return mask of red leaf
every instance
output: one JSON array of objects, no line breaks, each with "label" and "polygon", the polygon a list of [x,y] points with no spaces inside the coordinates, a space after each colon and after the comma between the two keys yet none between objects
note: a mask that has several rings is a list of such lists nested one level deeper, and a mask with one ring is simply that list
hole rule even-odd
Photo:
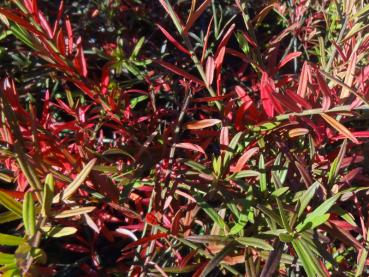
[{"label": "red leaf", "polygon": [[310,74],[310,68],[307,62],[306,61],[303,65],[300,75],[299,83],[297,93],[301,98],[304,98],[307,90],[307,87]]},{"label": "red leaf", "polygon": [[307,109],[312,109],[312,107],[309,102],[308,102],[297,93],[297,94],[292,91],[293,90],[287,89],[286,90],[286,95],[292,99],[290,100],[299,104],[303,107]]},{"label": "red leaf", "polygon": [[53,32],[53,38],[57,32],[59,22],[61,18],[64,8],[64,0],[61,0],[59,5],[57,17],[54,23]]},{"label": "red leaf", "polygon": [[66,55],[66,47],[64,38],[64,34],[62,29],[61,28],[57,34],[56,39],[56,41],[57,47],[61,54],[64,56]]},{"label": "red leaf", "polygon": [[328,110],[331,104],[331,100],[330,97],[331,93],[330,89],[326,83],[324,79],[319,71],[316,72],[316,76],[318,83],[319,87],[323,95],[322,106],[323,111],[324,111]]},{"label": "red leaf", "polygon": [[228,42],[233,31],[236,25],[234,24],[232,24],[229,28],[227,32],[224,35],[217,49],[217,51],[215,55],[216,56],[218,55],[220,50],[221,50],[221,48],[225,47]]},{"label": "red leaf", "polygon": [[273,117],[274,115],[274,106],[272,98],[272,95],[271,95],[274,90],[270,82],[270,79],[265,71],[262,74],[261,84],[260,82],[261,99],[264,110],[269,117]]},{"label": "red leaf", "polygon": [[[52,38],[53,37],[53,33],[50,26],[45,17],[40,11],[38,15],[39,16],[40,22],[42,27],[46,32],[49,38]],[[36,2],[35,0],[34,2]]]},{"label": "red leaf", "polygon": [[[355,136],[357,138],[369,138],[369,131],[358,131],[356,132],[351,132],[353,136]],[[343,139],[347,137],[341,134],[337,136],[332,139]]]},{"label": "red leaf", "polygon": [[180,148],[186,149],[194,151],[200,152],[206,156],[206,154],[204,150],[201,146],[191,143],[188,143],[185,142],[181,143],[177,143],[176,142],[175,147]]},{"label": "red leaf", "polygon": [[67,17],[66,21],[65,19],[65,24],[67,32],[68,38],[68,51],[69,55],[71,55],[73,51],[73,33],[71,23],[69,19],[69,17]]},{"label": "red leaf", "polygon": [[165,233],[156,233],[158,234],[148,236],[131,243],[130,243],[124,247],[123,251],[125,251],[131,249],[140,245],[145,244],[154,240],[157,240],[161,238],[165,238],[169,235]]},{"label": "red leaf", "polygon": [[353,134],[343,125],[335,119],[327,114],[323,113],[319,114],[322,116],[325,121],[340,133],[344,136],[349,139],[353,142],[357,144],[359,144],[359,142]]},{"label": "red leaf", "polygon": [[245,112],[252,106],[253,102],[251,100],[247,102],[244,102],[238,110],[236,114],[235,123],[236,130],[239,131],[243,129],[244,128],[243,124],[243,120],[245,116]]},{"label": "red leaf", "polygon": [[201,64],[203,64],[204,60],[205,59],[208,45],[208,42],[209,38],[212,25],[213,19],[214,18],[213,15],[208,25],[207,32],[204,39],[202,54],[201,59]]},{"label": "red leaf", "polygon": [[[38,16],[39,12],[37,2],[37,0],[32,0],[32,9],[33,17],[38,24],[40,23],[39,17]],[[27,0],[26,3],[28,2]]]},{"label": "red leaf", "polygon": [[101,84],[101,88],[102,86],[101,93],[104,95],[108,94],[107,93],[110,80],[109,72],[110,68],[110,64],[108,63],[105,65],[104,66],[102,70]]},{"label": "red leaf", "polygon": [[200,80],[196,77],[175,66],[171,64],[165,62],[161,60],[157,60],[156,62],[167,69],[173,72],[198,84],[203,86],[205,85],[203,81]]},{"label": "red leaf", "polygon": [[257,147],[253,147],[245,152],[240,158],[237,162],[235,168],[234,166],[233,172],[237,172],[241,171],[248,160],[255,154],[259,151],[259,148]]},{"label": "red leaf", "polygon": [[298,57],[303,53],[300,52],[292,52],[285,56],[283,60],[278,64],[278,69],[282,68],[285,65],[290,61]]},{"label": "red leaf", "polygon": [[165,36],[177,49],[190,56],[191,55],[189,51],[182,46],[173,36],[160,25],[158,24],[156,24],[157,26],[160,30]]},{"label": "red leaf", "polygon": [[213,126],[214,125],[221,123],[221,120],[217,119],[204,119],[202,120],[190,122],[185,125],[185,128],[191,130],[201,129]]},{"label": "red leaf", "polygon": [[183,217],[184,216],[184,212],[183,209],[179,209],[175,215],[173,219],[173,222],[171,227],[171,231],[173,235],[177,235],[179,232],[180,225],[180,221]]},{"label": "red leaf", "polygon": [[75,59],[74,60],[74,64],[80,75],[84,76],[82,77],[87,77],[88,72],[87,70],[87,66],[85,58],[83,49],[80,43],[78,46],[78,47]]},{"label": "red leaf", "polygon": [[188,20],[184,29],[183,32],[186,34],[190,29],[196,21],[205,10],[211,2],[211,0],[205,0],[200,6],[191,16]]},{"label": "red leaf", "polygon": [[228,146],[229,144],[229,128],[227,127],[222,127],[220,134],[220,145],[223,146]]},{"label": "red leaf", "polygon": [[81,253],[88,253],[91,251],[88,248],[81,245],[68,243],[63,245],[63,248],[72,252]]},{"label": "red leaf", "polygon": [[213,58],[210,55],[207,60],[206,67],[206,80],[208,85],[211,85],[213,81],[215,67],[215,63]]},{"label": "red leaf", "polygon": [[226,50],[226,46],[235,27],[235,24],[232,24],[228,30],[223,37],[217,49],[215,56],[215,63],[217,71],[219,71],[222,65],[224,58],[224,57]]},{"label": "red leaf", "polygon": [[44,37],[45,35],[39,31],[28,22],[22,18],[16,15],[10,11],[6,9],[2,8],[0,8],[0,14],[2,14],[7,18],[12,21],[13,21],[18,24],[25,28],[30,32],[35,35],[41,36]]},{"label": "red leaf", "polygon": [[258,45],[256,43],[250,36],[247,32],[244,31],[242,32],[245,38],[250,45],[254,47],[258,47]]},{"label": "red leaf", "polygon": [[278,97],[278,101],[285,107],[294,112],[298,113],[302,111],[301,108],[296,105],[296,102],[292,101],[289,98],[282,94],[273,94],[274,97]]}]

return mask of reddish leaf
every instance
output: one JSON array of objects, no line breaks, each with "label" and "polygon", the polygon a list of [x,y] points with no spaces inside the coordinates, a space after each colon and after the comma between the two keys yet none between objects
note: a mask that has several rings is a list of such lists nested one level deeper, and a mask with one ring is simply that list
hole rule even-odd
[{"label": "reddish leaf", "polygon": [[188,20],[184,29],[183,32],[186,34],[191,28],[196,21],[210,4],[211,2],[211,0],[204,0],[204,1],[196,11],[192,14]]},{"label": "reddish leaf", "polygon": [[130,243],[123,248],[123,252],[124,251],[137,247],[137,246],[145,244],[154,240],[157,240],[161,238],[165,238],[169,235],[165,233],[158,233],[154,235],[147,236],[138,240],[134,242]]},{"label": "reddish leaf", "polygon": [[160,25],[158,24],[156,24],[157,26],[160,30],[165,36],[177,49],[190,56],[191,55],[189,51],[178,42],[173,36]]},{"label": "reddish leaf", "polygon": [[285,65],[290,61],[298,57],[303,53],[300,52],[292,52],[285,56],[283,60],[278,64],[278,69],[282,68]]},{"label": "reddish leaf", "polygon": [[81,44],[79,44],[77,50],[76,56],[74,60],[74,64],[78,71],[83,77],[87,77],[88,72],[87,70],[87,66],[85,58],[83,49]]},{"label": "reddish leaf", "polygon": [[243,168],[244,166],[251,157],[259,151],[259,149],[258,147],[254,147],[248,150],[241,156],[237,162],[235,167],[233,168],[233,172],[240,172]]},{"label": "reddish leaf", "polygon": [[2,14],[7,18],[12,21],[20,25],[26,29],[33,34],[36,35],[44,37],[45,35],[39,31],[28,22],[22,18],[16,15],[12,12],[6,9],[0,7],[0,14]]},{"label": "reddish leaf", "polygon": [[322,116],[324,120],[341,134],[355,143],[358,144],[359,142],[356,138],[346,127],[336,120],[327,114],[321,113],[320,115]]},{"label": "reddish leaf", "polygon": [[186,149],[199,152],[205,155],[206,158],[206,154],[204,150],[201,146],[191,143],[188,143],[182,142],[184,143],[177,143],[176,142],[175,147],[180,148]]},{"label": "reddish leaf", "polygon": [[263,72],[262,75],[261,84],[260,82],[261,99],[264,110],[269,117],[273,117],[274,115],[274,106],[272,98],[272,92],[274,92],[274,89],[272,85],[271,86],[271,81],[266,72]]},{"label": "reddish leaf", "polygon": [[295,93],[291,90],[290,89],[286,89],[286,95],[292,99],[289,99],[293,102],[295,102],[303,107],[307,109],[312,109],[312,106],[303,98],[297,92],[297,94]]},{"label": "reddish leaf", "polygon": [[73,51],[73,33],[71,23],[69,19],[69,17],[67,17],[66,21],[65,19],[65,24],[67,32],[68,40],[68,51],[69,55],[71,55]]},{"label": "reddish leaf", "polygon": [[173,222],[171,227],[171,231],[173,235],[177,235],[179,233],[180,225],[180,221],[183,217],[184,216],[184,212],[183,209],[179,209],[176,213],[174,217]]},{"label": "reddish leaf", "polygon": [[294,137],[301,136],[305,135],[309,133],[309,130],[305,128],[296,128],[289,130],[288,134],[289,136],[289,137],[293,138]]},{"label": "reddish leaf", "polygon": [[201,129],[213,126],[214,125],[221,123],[221,120],[217,119],[205,119],[203,120],[195,121],[185,124],[185,128],[191,130]]},{"label": "reddish leaf", "polygon": [[64,34],[62,29],[61,28],[57,34],[56,39],[56,41],[57,47],[61,54],[64,56],[66,55],[66,47],[64,38]]},{"label": "reddish leaf", "polygon": [[[354,137],[359,138],[369,138],[369,131],[359,131],[355,132],[351,132]],[[341,134],[342,135],[339,135],[333,138],[334,139],[343,139],[347,137],[345,136]]]},{"label": "reddish leaf", "polygon": [[211,85],[213,81],[215,67],[215,63],[213,58],[210,55],[207,60],[206,67],[206,80],[208,85]]},{"label": "reddish leaf", "polygon": [[323,111],[324,111],[328,110],[331,104],[331,100],[330,97],[331,93],[330,89],[326,83],[324,79],[319,71],[317,71],[316,74],[317,79],[319,87],[322,92],[323,96],[322,107]]},{"label": "reddish leaf", "polygon": [[162,66],[176,74],[177,74],[194,82],[198,84],[203,86],[205,85],[203,81],[200,80],[196,77],[175,66],[171,64],[165,62],[161,60],[157,60],[156,62]]},{"label": "reddish leaf", "polygon": [[308,80],[309,80],[310,70],[309,66],[307,62],[304,62],[300,75],[299,83],[297,93],[301,98],[304,98],[306,94],[307,90]]},{"label": "reddish leaf", "polygon": [[[43,12],[39,12],[38,17],[39,15],[40,22],[42,27],[47,34],[49,38],[52,38],[53,37],[53,33],[50,26],[45,17],[42,13]],[[36,2],[35,0],[34,2]]]}]

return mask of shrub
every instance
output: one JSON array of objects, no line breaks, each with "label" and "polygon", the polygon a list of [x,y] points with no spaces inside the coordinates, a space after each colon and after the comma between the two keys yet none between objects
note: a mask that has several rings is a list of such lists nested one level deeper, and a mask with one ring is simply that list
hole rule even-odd
[{"label": "shrub", "polygon": [[13,0],[3,1],[0,8],[1,31],[0,138],[0,195],[2,232],[0,236],[0,270],[4,276],[205,276],[209,274],[236,276],[325,276],[332,275],[359,276],[367,274],[368,171],[365,165],[368,161],[368,50],[367,19],[369,8],[365,1],[242,1],[238,0],[146,1],[61,1]]}]

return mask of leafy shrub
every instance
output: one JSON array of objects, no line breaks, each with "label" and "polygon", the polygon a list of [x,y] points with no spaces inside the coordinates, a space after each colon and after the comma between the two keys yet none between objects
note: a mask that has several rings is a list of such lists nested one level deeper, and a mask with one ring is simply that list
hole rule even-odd
[{"label": "leafy shrub", "polygon": [[236,276],[325,276],[332,275],[359,276],[367,274],[368,171],[365,165],[368,161],[368,55],[369,37],[366,33],[369,7],[365,1],[210,1],[139,1],[61,1],[13,0],[3,1],[0,10],[0,67],[1,71],[0,98],[1,125],[0,130],[0,199],[1,209],[0,260],[2,276],[175,276],[205,276],[209,274]]}]

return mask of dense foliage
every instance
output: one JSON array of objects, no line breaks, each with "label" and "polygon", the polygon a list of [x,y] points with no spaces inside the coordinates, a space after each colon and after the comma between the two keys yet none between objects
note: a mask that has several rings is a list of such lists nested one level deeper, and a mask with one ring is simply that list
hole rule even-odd
[{"label": "dense foliage", "polygon": [[205,276],[212,274],[219,276],[360,276],[369,274],[367,248],[369,221],[368,193],[369,171],[368,116],[369,66],[368,3],[362,0],[286,0],[282,1],[238,0],[92,0],[88,1],[2,0],[0,7],[0,270],[3,276]]}]

